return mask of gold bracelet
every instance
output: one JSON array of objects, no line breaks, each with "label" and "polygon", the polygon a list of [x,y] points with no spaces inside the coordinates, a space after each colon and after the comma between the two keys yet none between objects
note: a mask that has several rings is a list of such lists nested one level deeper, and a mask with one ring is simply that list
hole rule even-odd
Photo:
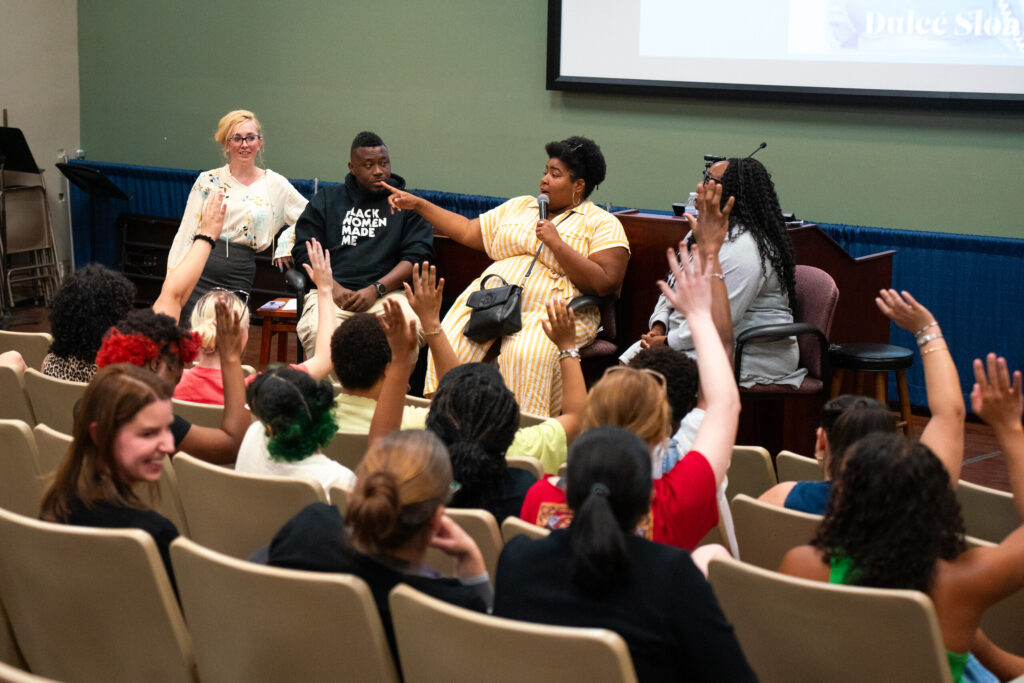
[{"label": "gold bracelet", "polygon": [[948,346],[943,346],[941,347],[936,347],[930,348],[926,350],[922,350],[921,353],[922,356],[935,351],[940,350],[948,350]]},{"label": "gold bracelet", "polygon": [[439,328],[435,330],[430,332],[424,331],[424,336],[434,336],[440,334],[443,330],[443,328],[439,327]]}]

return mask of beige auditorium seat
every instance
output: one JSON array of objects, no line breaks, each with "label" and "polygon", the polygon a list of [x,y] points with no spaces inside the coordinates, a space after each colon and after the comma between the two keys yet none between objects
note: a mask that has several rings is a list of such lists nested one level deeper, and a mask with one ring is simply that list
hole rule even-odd
[{"label": "beige auditorium seat", "polygon": [[510,456],[506,458],[506,463],[508,467],[526,470],[532,474],[537,481],[545,476],[543,466],[540,461],[535,458],[519,456]]},{"label": "beige auditorium seat", "polygon": [[[982,617],[981,628],[996,645],[1018,656],[1024,657],[1024,627],[1022,627],[1022,615],[1024,615],[1024,588],[989,608]],[[997,544],[968,536],[967,540],[968,548],[983,547],[992,547]]]},{"label": "beige auditorium seat", "polygon": [[779,451],[776,460],[776,467],[779,481],[823,481],[825,477],[824,469],[816,459],[802,456],[787,450]]},{"label": "beige auditorium seat", "polygon": [[522,683],[526,681],[558,681],[562,683],[624,683],[637,681],[628,647],[619,635],[606,629],[565,627],[535,624],[485,615],[448,604],[419,592],[403,583],[392,590],[389,599],[401,666],[405,683],[437,683],[443,681],[486,681],[490,683]]},{"label": "beige auditorium seat", "polygon": [[159,482],[155,487],[146,483],[137,484],[134,490],[137,496],[151,508],[172,522],[177,529],[180,535],[190,538],[191,534],[184,512],[172,456],[165,456],[162,462],[163,468]]},{"label": "beige auditorium seat", "polygon": [[815,534],[823,516],[791,510],[760,501],[745,495],[741,494],[732,500],[731,506],[740,559],[747,563],[770,570],[777,570],[783,557],[790,548],[808,544]]},{"label": "beige auditorium seat", "polygon": [[23,371],[6,366],[0,366],[0,419],[17,419],[25,422],[31,426],[36,424],[35,416],[25,387]]},{"label": "beige auditorium seat", "polygon": [[19,332],[0,330],[0,352],[14,350],[20,353],[27,367],[41,370],[42,363],[53,342],[53,336],[46,332]]},{"label": "beige auditorium seat", "polygon": [[505,545],[514,537],[522,535],[534,539],[544,538],[550,534],[550,530],[525,521],[515,516],[510,516],[503,521],[501,525],[501,532]]},{"label": "beige auditorium seat", "polygon": [[0,662],[12,666],[16,669],[20,669],[25,670],[27,666],[18,646],[5,608],[2,601],[2,596],[0,596]]},{"label": "beige auditorium seat", "polygon": [[0,510],[0,590],[20,649],[32,673],[77,683],[135,683],[142,681],[193,683],[197,681],[191,642],[153,538],[140,529],[98,529],[46,523]]},{"label": "beige auditorium seat", "polygon": [[310,503],[326,501],[326,496],[320,484],[305,479],[237,473],[233,470],[204,462],[180,452],[172,459],[182,504],[191,539],[203,545],[234,557],[245,559],[258,549],[268,544],[276,532],[292,517]]},{"label": "beige auditorium seat", "polygon": [[903,683],[950,683],[952,679],[932,601],[923,593],[907,590],[873,589],[798,579],[729,558],[715,558],[710,562],[709,580],[728,620],[733,624],[738,640],[750,664],[762,683],[817,681],[840,683],[871,681],[899,681]]},{"label": "beige auditorium seat", "polygon": [[726,493],[727,499],[731,500],[737,495],[742,493],[755,498],[775,485],[777,481],[770,454],[766,449],[756,446],[734,446],[727,474],[728,483]]},{"label": "beige auditorium seat", "polygon": [[58,431],[68,434],[73,434],[74,407],[84,394],[88,384],[63,380],[47,376],[30,367],[24,374],[25,385],[37,422],[46,424]]},{"label": "beige auditorium seat", "polygon": [[968,482],[961,479],[957,485],[956,496],[960,505],[966,533],[971,536],[996,543],[1000,542],[1021,525],[1022,521],[1017,511],[1012,494]]},{"label": "beige auditorium seat", "polygon": [[20,668],[4,663],[0,660],[0,683],[59,683],[53,679],[41,677],[30,673]]},{"label": "beige auditorium seat", "polygon": [[[475,541],[482,554],[485,566],[493,582],[496,575],[497,561],[503,547],[502,537],[497,523],[493,515],[488,511],[480,509],[462,508],[447,508],[445,512]],[[453,559],[436,549],[430,548],[424,560],[424,564],[445,575],[453,575]]]},{"label": "beige auditorium seat", "polygon": [[217,405],[191,402],[174,399],[172,401],[174,414],[195,425],[216,429],[220,428],[223,420],[224,410],[223,405]]},{"label": "beige auditorium seat", "polygon": [[339,681],[397,681],[397,674],[372,594],[363,579],[345,574],[301,571],[264,566],[223,555],[180,537],[170,547],[183,610],[193,639],[200,680],[221,683],[257,683]]},{"label": "beige auditorium seat", "polygon": [[537,425],[542,423],[551,418],[524,412],[520,412],[519,427],[524,428]]},{"label": "beige auditorium seat", "polygon": [[4,444],[0,451],[0,507],[13,512],[34,518],[38,516],[44,490],[44,481],[39,471],[35,441],[32,431],[27,424],[18,420],[0,420],[0,444]]},{"label": "beige auditorium seat", "polygon": [[44,424],[38,424],[33,429],[38,459],[38,467],[41,474],[48,475],[55,471],[65,459],[73,442],[73,437]]},{"label": "beige auditorium seat", "polygon": [[369,447],[369,437],[368,433],[339,431],[323,449],[323,454],[354,471],[361,461]]}]

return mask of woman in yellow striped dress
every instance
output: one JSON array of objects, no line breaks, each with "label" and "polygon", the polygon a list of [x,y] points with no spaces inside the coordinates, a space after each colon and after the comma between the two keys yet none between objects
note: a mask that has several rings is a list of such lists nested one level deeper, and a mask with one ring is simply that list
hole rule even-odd
[{"label": "woman in yellow striped dress", "polygon": [[[616,292],[622,283],[629,256],[629,246],[620,221],[587,199],[605,176],[606,164],[599,147],[591,139],[575,136],[545,145],[548,158],[539,190],[550,198],[549,219],[541,220],[536,197],[516,197],[472,220],[443,209],[417,196],[391,188],[390,204],[394,210],[414,209],[441,233],[469,247],[483,251],[494,261],[457,299],[441,324],[461,363],[481,361],[496,340],[479,345],[463,335],[471,310],[464,303],[471,292],[477,290],[483,277],[495,273],[511,284],[523,283],[521,332],[500,339],[499,369],[523,411],[541,415],[557,415],[561,407],[561,379],[558,365],[559,351],[544,333],[540,322],[546,319],[545,303],[555,296],[567,301],[582,293],[602,296]],[[593,341],[600,322],[598,310],[588,307],[577,314],[577,346],[583,346]],[[432,357],[428,366],[425,393],[433,393],[438,380]],[[541,244],[540,254],[529,278],[522,280]]]}]

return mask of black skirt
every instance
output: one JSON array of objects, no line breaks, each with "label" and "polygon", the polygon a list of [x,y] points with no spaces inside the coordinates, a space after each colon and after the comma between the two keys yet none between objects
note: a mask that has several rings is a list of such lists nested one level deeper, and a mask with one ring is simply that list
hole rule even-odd
[{"label": "black skirt", "polygon": [[239,290],[251,292],[255,273],[255,251],[249,246],[217,240],[217,244],[211,253],[198,282],[183,309],[178,323],[187,329],[191,327],[189,319],[193,308],[200,298],[214,288],[222,288],[230,291]]}]

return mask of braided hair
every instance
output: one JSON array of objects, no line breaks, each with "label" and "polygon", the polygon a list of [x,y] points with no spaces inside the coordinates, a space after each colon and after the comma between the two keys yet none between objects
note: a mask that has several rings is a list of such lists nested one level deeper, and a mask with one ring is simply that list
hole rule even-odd
[{"label": "braided hair", "polygon": [[452,506],[492,509],[496,506],[507,471],[505,453],[512,442],[519,425],[519,408],[514,395],[506,386],[499,372],[493,366],[483,363],[470,363],[453,368],[442,379],[432,400],[426,422],[427,429],[435,433],[449,450],[455,480],[463,487],[453,499]]},{"label": "braided hair", "polygon": [[771,177],[766,168],[757,159],[745,158],[729,158],[727,167],[722,176],[722,208],[731,196],[735,197],[735,203],[729,217],[730,231],[740,224],[754,237],[762,263],[762,272],[767,276],[765,264],[770,263],[780,282],[785,286],[791,308],[795,303],[795,259],[791,242]]}]

